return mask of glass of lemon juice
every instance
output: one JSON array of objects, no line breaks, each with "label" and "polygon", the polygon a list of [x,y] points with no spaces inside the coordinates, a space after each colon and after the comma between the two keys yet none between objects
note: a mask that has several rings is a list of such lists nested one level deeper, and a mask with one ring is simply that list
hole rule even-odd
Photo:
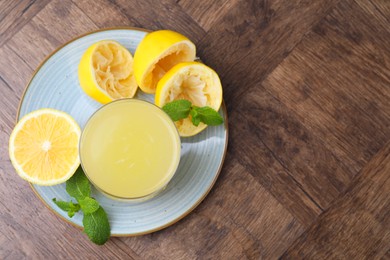
[{"label": "glass of lemon juice", "polygon": [[135,99],[121,99],[107,104],[95,112],[88,121],[82,133],[80,140],[80,156],[82,168],[92,184],[104,194],[114,199],[133,201],[144,200],[154,196],[166,186],[173,176],[178,166],[180,159],[180,150],[181,146],[179,134],[172,120],[162,109],[148,102]]}]

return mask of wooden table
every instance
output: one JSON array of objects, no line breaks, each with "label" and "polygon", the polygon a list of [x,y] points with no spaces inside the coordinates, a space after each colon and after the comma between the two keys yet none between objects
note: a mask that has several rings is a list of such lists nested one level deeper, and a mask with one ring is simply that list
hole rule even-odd
[{"label": "wooden table", "polygon": [[[1,156],[0,173],[0,259],[34,258],[39,259],[133,259],[284,259],[390,259],[390,0],[264,1],[228,0],[222,1],[198,0],[127,1],[123,0],[72,0],[4,1],[0,1],[0,125]],[[49,211],[35,195],[26,182],[17,177],[8,158],[8,138],[14,124],[20,98],[27,83],[41,61],[58,47],[77,36],[96,29],[116,26],[132,26],[150,29],[172,29],[187,35],[198,46],[198,55],[219,73],[224,87],[224,95],[229,117],[229,146],[223,169],[212,191],[192,213],[174,225],[160,231],[139,237],[112,238],[102,247],[92,244],[81,231],[66,223]]]}]

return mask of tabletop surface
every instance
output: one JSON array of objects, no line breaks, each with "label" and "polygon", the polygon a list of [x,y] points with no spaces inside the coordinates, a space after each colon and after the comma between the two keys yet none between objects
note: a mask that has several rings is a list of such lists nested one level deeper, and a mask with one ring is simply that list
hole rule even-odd
[{"label": "tabletop surface", "polygon": [[[87,259],[297,259],[390,259],[390,0],[265,1],[225,0],[168,0],[156,1],[64,0],[16,1],[0,1],[0,141],[0,259],[7,259]],[[229,121],[229,144],[224,165],[215,186],[201,204],[190,214],[175,224],[155,233],[136,237],[113,237],[104,246],[96,246],[79,230],[53,214],[34,194],[28,183],[19,178],[11,165],[8,154],[8,138],[14,126],[18,105],[26,85],[41,62],[61,45],[85,33],[103,28],[129,26],[153,30],[170,29],[186,35],[196,44],[200,58],[220,74]]]}]

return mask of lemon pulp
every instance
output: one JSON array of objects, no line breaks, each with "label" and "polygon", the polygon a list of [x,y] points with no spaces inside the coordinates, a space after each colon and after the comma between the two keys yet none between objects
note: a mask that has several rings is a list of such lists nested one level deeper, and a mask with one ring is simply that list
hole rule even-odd
[{"label": "lemon pulp", "polygon": [[[155,98],[155,104],[162,107],[167,103],[175,100],[184,99],[189,100],[193,105],[201,107],[208,106],[218,111],[222,102],[222,86],[219,78],[216,72],[204,64],[197,62],[184,62],[176,65],[166,73],[158,83]],[[175,122],[177,128],[181,136],[192,136],[204,130],[208,126],[200,122],[199,126],[194,126],[190,117]]]},{"label": "lemon pulp", "polygon": [[80,164],[78,152],[78,144],[81,131],[78,125],[71,116],[61,111],[50,109],[39,109],[26,115],[18,122],[10,136],[9,147],[9,154],[12,163],[20,177],[32,183],[40,185],[55,185],[66,181],[72,176]]},{"label": "lemon pulp", "polygon": [[140,43],[137,48],[134,57],[134,72],[137,83],[142,90],[147,93],[155,93],[158,81],[164,76],[167,71],[180,62],[191,61],[195,60],[196,50],[195,45],[185,36],[169,30],[159,30],[147,34]]},{"label": "lemon pulp", "polygon": [[123,46],[115,41],[105,40],[96,43],[90,46],[83,55],[79,64],[78,73],[80,84],[85,93],[97,101],[104,104],[116,99],[125,98],[130,98],[134,96],[138,87],[133,72],[133,58],[130,52]]}]

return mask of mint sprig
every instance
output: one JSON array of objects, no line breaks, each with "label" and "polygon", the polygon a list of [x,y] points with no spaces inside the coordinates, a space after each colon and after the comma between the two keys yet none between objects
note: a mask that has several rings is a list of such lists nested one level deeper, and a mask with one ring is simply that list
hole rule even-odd
[{"label": "mint sprig", "polygon": [[84,231],[92,242],[99,245],[103,245],[107,241],[110,236],[110,227],[107,215],[104,210],[95,199],[90,197],[91,189],[90,184],[81,167],[79,167],[75,173],[66,183],[66,190],[70,196],[76,199],[77,203],[56,200],[54,197],[53,202],[62,210],[67,212],[69,217],[72,218],[80,210],[84,213],[83,220]]},{"label": "mint sprig", "polygon": [[178,120],[186,118],[190,116],[192,123],[197,127],[201,122],[205,124],[214,126],[219,125],[223,123],[223,119],[217,111],[208,106],[200,107],[192,105],[190,101],[182,99],[183,100],[176,100],[165,104],[162,108],[170,117],[174,121],[178,121]]},{"label": "mint sprig", "polygon": [[85,233],[87,234],[90,240],[96,244],[101,245],[102,245],[106,242],[110,235],[110,226],[106,224],[108,224],[108,219],[106,213],[100,205],[97,210],[92,213],[88,214],[85,214],[83,220],[83,224]]},{"label": "mint sprig", "polygon": [[74,204],[71,200],[70,202],[62,201],[58,201],[54,198],[53,197],[53,202],[61,209],[67,212],[69,217],[72,218],[75,214],[76,213],[80,210],[80,205],[78,204]]}]

